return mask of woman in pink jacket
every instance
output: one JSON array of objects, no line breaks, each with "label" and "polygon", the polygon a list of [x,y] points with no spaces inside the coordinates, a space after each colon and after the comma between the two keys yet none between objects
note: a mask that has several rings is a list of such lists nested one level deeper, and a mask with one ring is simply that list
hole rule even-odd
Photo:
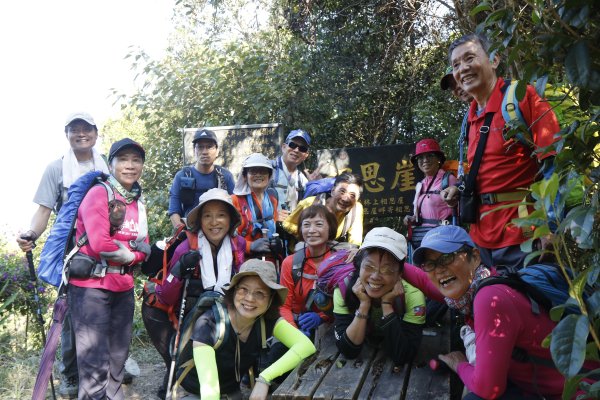
[{"label": "woman in pink jacket", "polygon": [[78,399],[124,399],[121,386],[131,338],[134,307],[134,291],[133,268],[149,255],[147,220],[144,206],[140,199],[141,189],[138,181],[142,173],[145,157],[145,150],[133,140],[126,138],[113,143],[108,157],[110,174],[105,183],[95,185],[87,192],[78,209],[76,225],[76,239],[83,244],[70,262],[69,269],[68,300],[75,334],[79,381]]}]

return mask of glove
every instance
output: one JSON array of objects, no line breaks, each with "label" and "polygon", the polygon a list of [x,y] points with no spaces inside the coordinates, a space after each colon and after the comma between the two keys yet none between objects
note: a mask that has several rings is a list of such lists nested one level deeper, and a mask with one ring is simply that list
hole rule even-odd
[{"label": "glove", "polygon": [[463,325],[460,330],[460,336],[463,341],[465,348],[465,353],[470,365],[475,365],[476,357],[475,333],[471,327],[467,325]]},{"label": "glove", "polygon": [[259,238],[251,243],[250,250],[255,253],[266,253],[270,252],[269,243],[269,239],[265,238]]},{"label": "glove", "polygon": [[112,261],[112,262],[123,265],[129,265],[136,258],[133,252],[127,248],[124,244],[117,240],[112,241],[120,248],[114,251],[108,252],[100,252],[100,255],[108,261]]},{"label": "glove", "polygon": [[170,272],[170,274],[177,277],[181,279],[186,279],[190,277],[193,273],[201,258],[199,251],[195,250],[191,250],[184,254],[183,254],[173,267]]},{"label": "glove", "polygon": [[284,245],[282,239],[278,237],[274,237],[270,239],[269,240],[269,245],[271,253],[277,256],[278,256],[284,255]]},{"label": "glove", "polygon": [[322,322],[321,317],[315,312],[307,312],[300,315],[298,319],[298,323],[301,331],[305,332],[310,331],[314,329],[319,326]]},{"label": "glove", "polygon": [[146,256],[146,260],[147,260],[151,253],[151,246],[147,243],[143,241],[141,242],[136,242],[136,248],[135,250],[139,251],[145,254]]}]

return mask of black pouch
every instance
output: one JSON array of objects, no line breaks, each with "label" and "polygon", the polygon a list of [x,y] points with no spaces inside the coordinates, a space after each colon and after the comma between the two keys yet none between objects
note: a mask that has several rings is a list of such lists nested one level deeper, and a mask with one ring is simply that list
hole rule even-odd
[{"label": "black pouch", "polygon": [[68,276],[74,278],[90,278],[94,274],[98,261],[95,259],[82,253],[77,253],[73,256],[69,262],[68,269]]},{"label": "black pouch", "polygon": [[472,192],[468,193],[465,189],[465,191],[460,192],[459,207],[459,211],[460,219],[461,223],[476,223],[478,219],[479,201],[479,197],[476,193]]},{"label": "black pouch", "polygon": [[194,177],[183,176],[180,180],[180,195],[179,195],[181,203],[187,205],[193,204],[195,199],[196,189],[196,181]]}]

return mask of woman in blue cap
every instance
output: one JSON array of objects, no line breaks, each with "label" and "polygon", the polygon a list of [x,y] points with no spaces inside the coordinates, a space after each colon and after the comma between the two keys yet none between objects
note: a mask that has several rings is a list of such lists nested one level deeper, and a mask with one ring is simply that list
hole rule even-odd
[{"label": "woman in blue cap", "polygon": [[404,278],[420,289],[430,298],[447,304],[464,315],[468,326],[473,330],[475,348],[467,346],[467,354],[457,351],[438,357],[457,373],[471,393],[464,399],[515,399],[560,398],[565,380],[557,369],[544,365],[520,361],[512,357],[514,350],[519,349],[532,357],[551,360],[550,350],[542,346],[542,342],[556,325],[545,310],[536,315],[532,311],[530,301],[526,295],[506,285],[500,284],[485,286],[477,291],[478,284],[482,279],[495,274],[495,270],[483,264],[478,250],[466,231],[460,227],[448,225],[435,228],[426,234],[420,247],[414,253],[414,261],[418,268],[409,264],[405,266]]}]

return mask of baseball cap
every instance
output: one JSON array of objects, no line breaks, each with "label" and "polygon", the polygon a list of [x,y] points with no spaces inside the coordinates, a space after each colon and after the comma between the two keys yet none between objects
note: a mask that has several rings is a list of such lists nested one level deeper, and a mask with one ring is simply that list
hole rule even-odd
[{"label": "baseball cap", "polygon": [[242,278],[249,276],[258,276],[265,285],[276,291],[281,300],[281,304],[285,303],[288,291],[287,287],[281,285],[277,283],[277,275],[275,266],[272,262],[255,259],[249,259],[242,264],[238,273],[233,276],[229,285],[224,287],[224,290],[230,290],[236,286]]},{"label": "baseball cap", "polygon": [[93,126],[97,126],[92,116],[88,113],[79,111],[71,114],[67,117],[65,124],[65,130],[73,121],[78,120],[82,120]]},{"label": "baseball cap", "polygon": [[445,75],[441,78],[440,85],[440,86],[442,90],[446,90],[451,89],[452,84],[454,81],[453,73],[453,69],[450,65],[445,71]]},{"label": "baseball cap", "polygon": [[108,160],[109,164],[115,156],[121,151],[127,148],[133,148],[140,152],[143,160],[145,161],[145,151],[141,145],[133,140],[129,138],[124,138],[113,143],[110,148]]},{"label": "baseball cap", "polygon": [[292,130],[288,135],[285,141],[285,143],[289,143],[292,139],[296,138],[300,138],[302,139],[310,146],[311,142],[311,138],[309,134],[309,133],[304,130],[300,129],[295,129],[297,130]]},{"label": "baseball cap", "polygon": [[425,252],[428,249],[436,251],[440,253],[446,254],[454,252],[466,245],[473,248],[475,245],[467,232],[462,227],[451,225],[441,225],[427,232],[422,240],[421,245],[413,254],[413,260],[415,265],[423,265]]},{"label": "baseball cap", "polygon": [[400,263],[406,258],[407,252],[407,242],[404,236],[397,232],[387,227],[375,227],[366,234],[359,251],[364,249],[375,248],[383,249],[390,252]]},{"label": "baseball cap", "polygon": [[206,129],[200,129],[195,132],[192,143],[194,144],[198,141],[202,139],[212,140],[213,141],[218,145],[218,143],[216,135],[214,131]]},{"label": "baseball cap", "polygon": [[241,223],[241,217],[239,212],[234,206],[230,195],[225,190],[218,188],[212,188],[202,194],[199,198],[199,204],[188,213],[186,220],[188,228],[193,231],[198,231],[201,229],[200,216],[203,206],[210,201],[221,201],[227,205],[231,219],[231,222],[229,234],[233,235],[236,227]]}]

